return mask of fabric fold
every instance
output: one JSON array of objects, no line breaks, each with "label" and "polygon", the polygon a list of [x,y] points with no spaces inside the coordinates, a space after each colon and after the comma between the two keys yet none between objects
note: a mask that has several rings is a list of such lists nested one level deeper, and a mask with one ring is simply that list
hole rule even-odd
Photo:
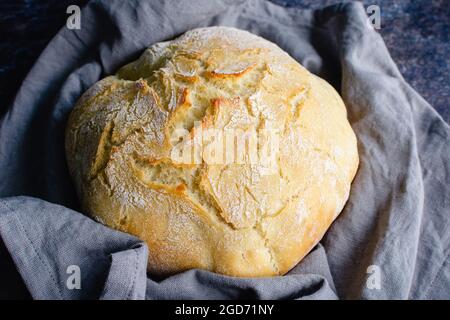
[{"label": "fabric fold", "polygon": [[14,197],[0,199],[0,234],[27,288],[34,299],[97,299],[101,297],[107,299],[133,299],[144,298],[145,288],[147,249],[143,242],[129,235],[109,229],[79,213],[59,205],[52,204],[42,200],[29,197]]}]

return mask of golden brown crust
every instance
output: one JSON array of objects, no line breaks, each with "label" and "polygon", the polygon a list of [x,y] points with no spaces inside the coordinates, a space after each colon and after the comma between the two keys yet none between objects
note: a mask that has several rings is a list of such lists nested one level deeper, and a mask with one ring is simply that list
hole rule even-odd
[{"label": "golden brown crust", "polygon": [[[330,85],[310,73],[274,44],[247,32],[225,27],[194,29],[174,41],[156,44],[145,51],[137,61],[125,66],[115,75],[99,81],[80,98],[70,116],[66,132],[66,153],[70,171],[75,183],[83,208],[99,221],[113,228],[136,235],[147,242],[149,249],[149,271],[156,274],[170,274],[193,268],[200,268],[233,276],[267,276],[284,274],[303,258],[320,239],[344,206],[358,165],[356,138],[346,118],[346,109],[340,97]],[[253,162],[252,158],[236,151],[236,144],[213,157],[210,147],[223,142],[216,133],[207,135],[209,129],[234,130],[244,134],[264,136],[255,146],[259,156],[267,149],[268,138],[261,133],[270,129],[276,131],[280,138],[279,151],[274,157]],[[174,155],[184,148],[195,145],[200,139],[204,144],[199,150],[193,148],[191,162],[178,161]]]}]

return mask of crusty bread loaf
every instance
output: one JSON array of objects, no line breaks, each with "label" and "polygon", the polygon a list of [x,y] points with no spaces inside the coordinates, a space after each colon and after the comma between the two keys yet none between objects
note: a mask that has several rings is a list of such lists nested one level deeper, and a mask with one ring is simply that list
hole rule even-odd
[{"label": "crusty bread loaf", "polygon": [[[155,44],[145,51],[139,59],[121,68],[116,75],[107,77],[93,85],[78,101],[70,116],[66,132],[66,151],[68,163],[83,209],[104,225],[135,235],[147,242],[149,249],[148,271],[155,274],[166,275],[193,268],[199,268],[233,276],[268,276],[284,274],[296,265],[318,242],[342,209],[348,197],[351,183],[358,166],[357,141],[346,117],[346,108],[336,91],[326,82],[310,73],[276,45],[245,31],[222,27],[194,29],[172,41]],[[237,132],[257,139],[240,140],[236,134],[230,144],[223,132]],[[267,131],[280,140],[270,140]],[[249,153],[256,149],[256,158]]]}]

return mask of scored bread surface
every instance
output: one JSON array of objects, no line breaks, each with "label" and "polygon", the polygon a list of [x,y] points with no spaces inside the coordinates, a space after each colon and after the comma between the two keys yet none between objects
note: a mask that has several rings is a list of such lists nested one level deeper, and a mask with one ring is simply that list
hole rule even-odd
[{"label": "scored bread surface", "polygon": [[[226,27],[213,27],[192,30],[172,41],[155,44],[146,50],[139,59],[121,68],[116,75],[107,77],[93,85],[78,101],[69,118],[66,133],[66,152],[68,163],[83,209],[105,225],[135,235],[145,241],[149,248],[148,270],[154,274],[167,275],[193,268],[199,268],[233,276],[267,276],[284,274],[296,265],[318,242],[342,209],[349,196],[350,185],[358,166],[356,138],[346,118],[346,108],[336,91],[326,82],[310,73],[276,45],[248,32]],[[270,161],[256,164],[245,157],[238,163],[218,163],[209,161],[205,152],[194,153],[192,163],[176,162],[172,156],[174,151],[198,140],[201,130],[207,128],[249,130],[274,129],[280,136],[279,153]]]}]

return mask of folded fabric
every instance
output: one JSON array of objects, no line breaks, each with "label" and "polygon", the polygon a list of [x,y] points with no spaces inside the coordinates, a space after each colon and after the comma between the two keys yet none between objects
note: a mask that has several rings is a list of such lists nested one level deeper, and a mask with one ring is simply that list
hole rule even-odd
[{"label": "folded fabric", "polygon": [[[360,3],[341,4],[314,11],[284,8],[263,0],[236,1],[226,0],[107,1],[98,0],[91,2],[81,11],[81,30],[63,28],[48,45],[25,80],[8,112],[0,121],[0,198],[0,234],[32,297],[38,299],[224,299],[232,298],[279,299],[369,299],[392,298],[430,299],[450,298],[450,270],[449,266],[450,228],[450,129],[431,107],[405,82],[391,58],[379,34],[370,27],[364,8]],[[154,43],[172,38],[192,28],[213,25],[226,25],[248,30],[277,44],[313,73],[325,78],[341,93],[348,110],[348,117],[357,136],[361,163],[347,205],[319,245],[286,276],[267,278],[234,278],[194,269],[161,280],[146,275],[147,247],[137,238],[105,227],[79,212],[78,203],[66,165],[64,149],[64,130],[68,115],[75,102],[86,89],[104,76],[114,73],[118,67],[138,57],[142,50]]]}]

